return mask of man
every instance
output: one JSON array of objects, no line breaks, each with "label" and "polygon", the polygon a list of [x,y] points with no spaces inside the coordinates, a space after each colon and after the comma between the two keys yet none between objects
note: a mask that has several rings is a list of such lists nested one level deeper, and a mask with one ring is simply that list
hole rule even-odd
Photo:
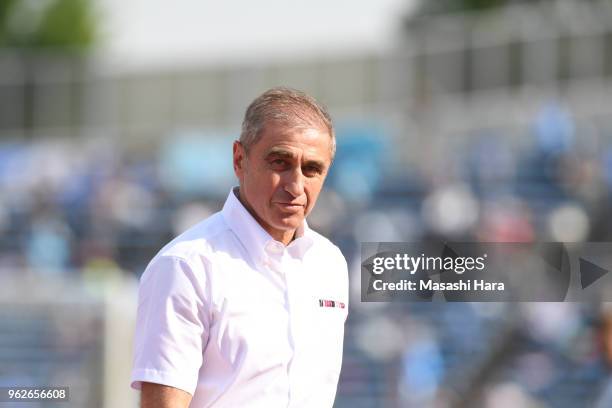
[{"label": "man", "polygon": [[344,331],[348,302],[347,265],[338,248],[308,227],[305,218],[314,207],[335,154],[335,138],[331,120],[325,109],[308,95],[291,89],[274,88],[257,97],[246,110],[240,139],[233,144],[233,166],[240,185],[230,192],[222,210],[183,233],[163,248],[149,264],[141,279],[131,387],[141,390],[141,407],[331,407],[334,401],[341,364]]}]

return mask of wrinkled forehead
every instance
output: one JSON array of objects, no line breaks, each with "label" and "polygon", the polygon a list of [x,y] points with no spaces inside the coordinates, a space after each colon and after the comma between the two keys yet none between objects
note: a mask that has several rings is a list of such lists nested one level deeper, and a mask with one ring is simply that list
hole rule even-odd
[{"label": "wrinkled forehead", "polygon": [[291,157],[295,156],[296,148],[303,153],[305,157],[317,158],[324,160],[331,158],[332,140],[326,128],[316,128],[311,125],[297,126],[290,127],[276,124],[270,125],[265,128],[260,138],[262,151],[265,156],[272,154],[276,156]]},{"label": "wrinkled forehead", "polygon": [[323,124],[310,122],[294,121],[283,121],[271,120],[266,122],[260,130],[260,134],[261,136],[272,133],[281,136],[288,136],[297,133],[315,133],[313,132],[330,137],[328,128]]}]

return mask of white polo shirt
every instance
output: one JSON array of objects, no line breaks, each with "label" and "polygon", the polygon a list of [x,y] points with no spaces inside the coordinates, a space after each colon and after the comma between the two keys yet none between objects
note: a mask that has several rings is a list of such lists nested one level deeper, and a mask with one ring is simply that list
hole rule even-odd
[{"label": "white polo shirt", "polygon": [[337,247],[305,224],[287,247],[267,234],[231,191],[222,210],[183,233],[163,248],[148,265],[141,279],[135,337],[135,352],[131,387],[139,389],[142,381],[167,385],[184,390],[193,395],[190,407],[331,407],[334,402],[341,365],[345,322],[348,309],[348,278],[346,261]]}]

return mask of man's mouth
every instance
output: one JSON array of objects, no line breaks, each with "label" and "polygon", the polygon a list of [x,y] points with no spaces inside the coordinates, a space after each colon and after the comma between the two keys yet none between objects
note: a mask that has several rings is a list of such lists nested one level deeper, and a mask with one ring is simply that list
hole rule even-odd
[{"label": "man's mouth", "polygon": [[275,203],[276,205],[287,211],[296,212],[304,208],[304,205],[296,203],[276,202]]}]

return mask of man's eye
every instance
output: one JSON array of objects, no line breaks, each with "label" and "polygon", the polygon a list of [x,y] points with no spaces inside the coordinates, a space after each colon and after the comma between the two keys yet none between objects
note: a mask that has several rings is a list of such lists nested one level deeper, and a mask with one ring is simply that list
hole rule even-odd
[{"label": "man's eye", "polygon": [[272,161],[271,164],[276,167],[284,166],[286,163],[287,162],[283,159],[276,159]]},{"label": "man's eye", "polygon": [[303,172],[307,175],[316,175],[321,173],[321,169],[319,167],[313,166],[308,166],[304,168]]}]

